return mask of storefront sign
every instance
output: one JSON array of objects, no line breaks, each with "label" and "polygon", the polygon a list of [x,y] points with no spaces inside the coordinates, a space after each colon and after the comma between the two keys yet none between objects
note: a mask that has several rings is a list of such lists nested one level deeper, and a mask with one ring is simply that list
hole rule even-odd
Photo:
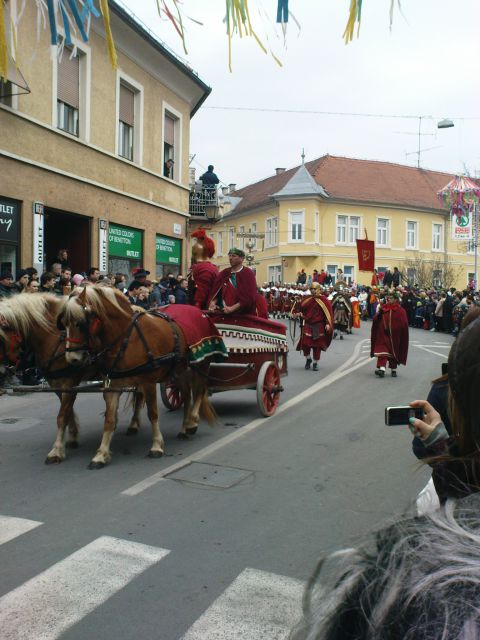
[{"label": "storefront sign", "polygon": [[1,199],[0,197],[0,241],[5,241],[18,242],[19,232],[19,206],[17,202]]},{"label": "storefront sign", "polygon": [[156,238],[156,264],[165,264],[180,265],[181,261],[181,249],[182,245],[181,241],[170,237],[157,235]]},{"label": "storefront sign", "polygon": [[473,212],[467,209],[462,210],[457,210],[458,215],[456,214],[452,215],[452,220],[451,224],[452,228],[452,239],[457,240],[471,240],[473,237]]},{"label": "storefront sign", "polygon": [[101,219],[99,221],[99,269],[101,273],[106,273],[108,269],[108,238],[107,236],[108,224],[107,220]]},{"label": "storefront sign", "polygon": [[33,265],[39,272],[43,271],[44,265],[44,252],[45,248],[44,243],[44,204],[39,202],[33,202]]},{"label": "storefront sign", "polygon": [[135,260],[141,260],[142,256],[142,232],[138,230],[127,227],[120,226],[110,223],[108,226],[108,252],[110,256],[120,257]]}]

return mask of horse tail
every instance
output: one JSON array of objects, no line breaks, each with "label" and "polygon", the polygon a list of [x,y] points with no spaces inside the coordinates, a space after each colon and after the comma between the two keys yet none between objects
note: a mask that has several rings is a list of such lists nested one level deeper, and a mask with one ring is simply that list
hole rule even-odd
[{"label": "horse tail", "polygon": [[200,417],[207,420],[208,424],[212,426],[218,422],[218,416],[210,401],[208,396],[208,392],[205,392],[202,397],[199,410]]}]

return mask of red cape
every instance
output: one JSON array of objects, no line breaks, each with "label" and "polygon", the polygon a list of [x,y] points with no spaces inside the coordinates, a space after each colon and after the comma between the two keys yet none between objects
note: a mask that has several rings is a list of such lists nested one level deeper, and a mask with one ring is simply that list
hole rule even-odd
[{"label": "red cape", "polygon": [[193,303],[195,306],[201,309],[206,309],[208,305],[210,293],[215,281],[218,276],[218,270],[217,266],[207,261],[192,264],[191,275],[194,284]]},{"label": "red cape", "polygon": [[[256,315],[256,308],[257,286],[255,275],[251,269],[244,266],[241,271],[236,272],[236,277],[235,302],[240,302],[240,309],[235,313],[244,314]],[[220,272],[217,277],[212,288],[209,302],[221,292],[223,300],[224,287],[227,287],[231,272],[231,268],[229,267]]]},{"label": "red cape", "polygon": [[[329,347],[332,340],[333,332],[333,312],[331,303],[325,296],[321,295],[318,299],[311,296],[309,296],[300,301],[293,310],[294,312],[297,310],[302,312],[304,319],[304,324],[300,340],[297,346],[297,350],[301,350],[305,347],[320,347],[324,352]],[[317,338],[313,337],[312,325],[320,324],[320,331],[321,335]],[[330,327],[330,331],[326,333],[325,326],[328,323]]]},{"label": "red cape", "polygon": [[374,317],[371,332],[371,355],[376,357],[384,355],[394,359],[399,364],[406,365],[408,353],[409,339],[408,319],[405,310],[398,304],[384,304]]}]

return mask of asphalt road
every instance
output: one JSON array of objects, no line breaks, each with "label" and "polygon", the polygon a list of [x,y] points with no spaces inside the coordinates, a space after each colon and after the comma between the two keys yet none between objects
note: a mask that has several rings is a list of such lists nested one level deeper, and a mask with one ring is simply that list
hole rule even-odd
[{"label": "asphalt road", "polygon": [[131,409],[123,408],[112,446],[113,462],[103,470],[91,471],[86,468],[100,441],[103,406],[102,397],[90,394],[79,397],[75,406],[81,421],[81,448],[69,452],[65,463],[49,467],[43,463],[54,439],[57,398],[44,394],[0,398],[1,476],[0,503],[0,625],[2,640],[64,638],[68,640],[154,638],[165,640],[285,638],[299,613],[302,588],[320,554],[360,542],[365,533],[396,514],[409,509],[430,475],[412,456],[408,428],[384,426],[384,408],[425,397],[448,354],[451,337],[412,329],[408,366],[400,368],[398,379],[375,377],[373,360],[369,360],[369,322],[353,335],[333,342],[328,354],[323,354],[319,372],[304,371],[302,358],[293,349],[289,355],[289,371],[280,408],[272,419],[259,419],[254,391],[227,392],[212,397],[220,422],[214,429],[202,424],[191,441],[177,441],[179,415],[161,410],[161,427],[166,443],[166,455],[160,460],[145,457],[149,447],[149,424],[144,414],[141,433],[133,439],[124,435]]}]

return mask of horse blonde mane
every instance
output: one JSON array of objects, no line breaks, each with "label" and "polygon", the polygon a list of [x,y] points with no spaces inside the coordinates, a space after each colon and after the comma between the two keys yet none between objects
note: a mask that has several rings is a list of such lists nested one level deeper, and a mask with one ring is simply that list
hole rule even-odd
[{"label": "horse blonde mane", "polygon": [[85,292],[87,307],[100,318],[109,312],[109,305],[112,305],[119,313],[125,317],[131,317],[131,310],[126,308],[121,303],[128,302],[123,293],[116,289],[108,287],[103,287],[87,286],[75,288],[70,296],[66,301],[63,308],[63,319],[66,325],[72,322],[81,322],[85,320],[85,311],[78,299],[79,295]]},{"label": "horse blonde mane", "polygon": [[16,295],[10,298],[0,301],[0,332],[4,338],[5,336],[1,326],[3,322],[11,329],[25,338],[29,335],[33,327],[40,326],[43,330],[53,332],[56,328],[56,314],[54,313],[53,318],[49,313],[49,307],[52,306],[57,310],[61,304],[61,299],[51,294],[30,293]]}]

